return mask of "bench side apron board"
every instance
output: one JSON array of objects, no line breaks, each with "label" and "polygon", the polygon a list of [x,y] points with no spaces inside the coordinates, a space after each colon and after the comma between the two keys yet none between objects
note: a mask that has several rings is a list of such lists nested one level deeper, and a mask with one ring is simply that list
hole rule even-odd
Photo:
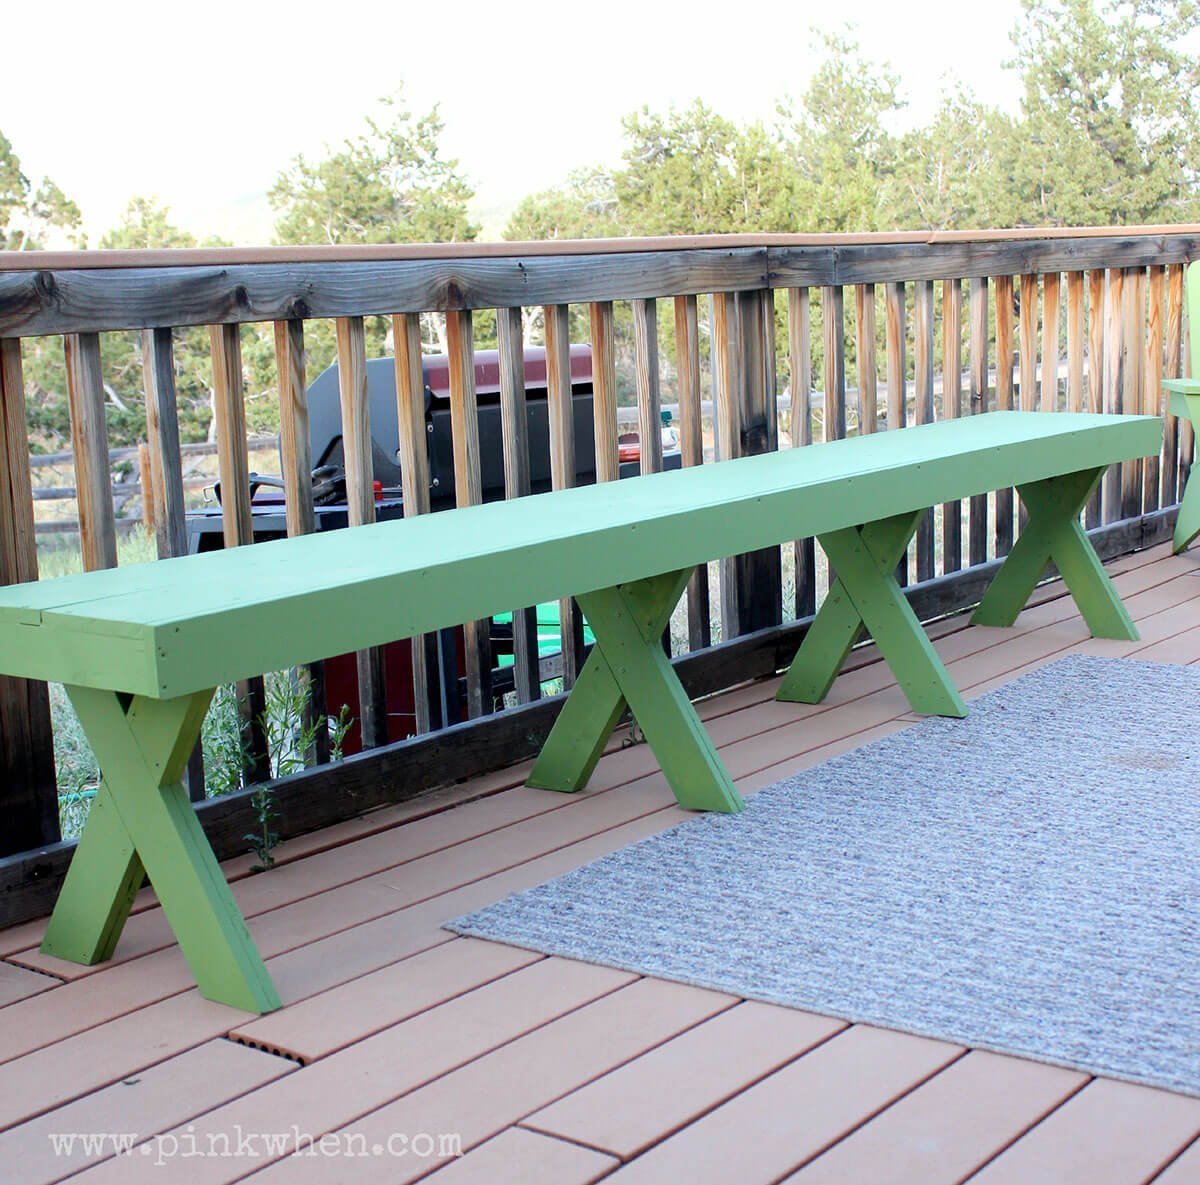
[{"label": "bench side apron board", "polygon": [[529,784],[565,792],[583,788],[626,705],[639,724],[681,806],[732,813],[743,804],[661,646],[661,634],[696,564],[816,534],[838,575],[778,692],[782,699],[819,702],[856,641],[869,630],[916,711],[961,717],[966,708],[895,579],[895,567],[928,506],[1016,485],[1030,521],[974,615],[980,624],[1011,625],[1049,563],[1056,564],[1094,635],[1135,639],[1136,631],[1079,523],[1079,512],[1109,464],[1158,451],[1163,427],[1157,417],[999,412],[519,500],[0,589],[0,673],[64,682],[104,776],[44,938],[43,951],[82,964],[110,958],[144,874],[152,884],[204,996],[257,1013],[279,1007],[278,996],[179,780],[216,685],[476,619],[520,605],[576,596],[593,629],[595,645],[532,771]]}]

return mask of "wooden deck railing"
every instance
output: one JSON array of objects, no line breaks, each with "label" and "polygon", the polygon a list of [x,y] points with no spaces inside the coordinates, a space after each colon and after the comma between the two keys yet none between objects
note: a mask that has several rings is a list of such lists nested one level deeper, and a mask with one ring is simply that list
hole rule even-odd
[{"label": "wooden deck railing", "polygon": [[[506,496],[529,493],[521,309],[538,306],[544,314],[553,485],[569,485],[575,472],[569,343],[572,306],[585,306],[593,357],[597,480],[616,478],[618,418],[641,427],[643,471],[662,468],[659,416],[667,376],[687,465],[1002,408],[1159,413],[1161,377],[1179,375],[1183,362],[1183,266],[1200,253],[1200,227],[848,236],[755,236],[451,246],[0,254],[1,583],[37,579],[37,560],[22,370],[22,338],[63,336],[82,555],[88,570],[118,562],[101,368],[102,333],[141,331],[153,513],[160,557],[186,547],[184,484],[176,404],[173,330],[208,326],[226,547],[251,542],[242,325],[273,322],[288,531],[314,530],[305,369],[305,325],[319,318],[335,321],[351,523],[374,516],[364,317],[391,318],[406,514],[429,512],[419,317],[444,315],[449,355],[456,497],[461,506],[481,500],[473,356],[474,312],[496,309]],[[515,687],[520,706],[493,717],[488,622],[466,623],[468,724],[437,732],[428,684],[437,653],[429,640],[413,644],[419,737],[387,745],[381,655],[358,656],[364,740],[376,751],[277,784],[287,834],[527,755],[550,725],[557,703],[542,701],[533,610],[515,606]],[[817,552],[809,538],[783,555],[776,549],[721,562],[716,606],[702,572],[689,585],[683,678],[695,694],[775,670],[785,662],[821,598]],[[3,922],[42,906],[70,848],[60,843],[46,688],[0,679],[2,853]],[[1008,552],[1020,528],[1011,490],[930,511],[902,574],[924,615],[970,603],[995,558]],[[1190,429],[1168,418],[1163,455],[1114,469],[1086,512],[1109,554],[1162,535],[1193,455]],[[201,807],[219,850],[237,848],[249,814],[242,795]],[[257,725],[263,694],[261,678],[243,686],[252,778],[270,775]],[[582,661],[583,634],[577,608],[563,604],[563,680],[569,687]],[[630,333],[636,408],[618,410],[617,321]],[[320,664],[303,673],[320,696]]]}]

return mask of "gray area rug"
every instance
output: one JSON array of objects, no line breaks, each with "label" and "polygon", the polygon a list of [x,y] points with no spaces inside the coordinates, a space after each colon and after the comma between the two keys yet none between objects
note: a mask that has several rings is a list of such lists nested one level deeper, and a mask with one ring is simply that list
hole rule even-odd
[{"label": "gray area rug", "polygon": [[977,699],[965,721],[932,718],[762,790],[739,816],[705,815],[448,924],[453,931],[806,1009],[1200,1095],[1200,669],[1073,655]]}]

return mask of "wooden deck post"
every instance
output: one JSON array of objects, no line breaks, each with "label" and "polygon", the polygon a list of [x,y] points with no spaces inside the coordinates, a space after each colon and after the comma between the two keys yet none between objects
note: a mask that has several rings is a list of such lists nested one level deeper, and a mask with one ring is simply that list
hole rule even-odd
[{"label": "wooden deck post", "polygon": [[[48,693],[45,683],[0,676],[0,808],[5,825],[0,830],[0,857],[57,842],[60,837],[58,803]],[[20,340],[4,339],[0,341],[0,585],[36,580],[38,576]]]}]

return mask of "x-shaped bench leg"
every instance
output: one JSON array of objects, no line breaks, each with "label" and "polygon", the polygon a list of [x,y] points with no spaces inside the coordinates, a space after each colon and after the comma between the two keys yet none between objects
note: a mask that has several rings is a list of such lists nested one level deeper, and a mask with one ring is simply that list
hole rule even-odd
[{"label": "x-shaped bench leg", "polygon": [[561,791],[578,791],[586,785],[627,702],[682,807],[731,813],[741,810],[744,805],[661,645],[661,635],[691,575],[690,569],[577,597],[597,640],[528,778],[530,786]]},{"label": "x-shaped bench leg", "polygon": [[180,780],[199,733],[212,692],[162,701],[70,686],[67,691],[103,772],[103,779],[42,943],[43,952],[88,965],[111,957],[145,872],[150,879],[203,996],[259,1014],[280,1007],[279,998]]},{"label": "x-shaped bench leg", "polygon": [[1102,477],[1104,468],[1080,471],[1017,488],[1019,494],[1029,513],[1029,522],[988,589],[971,620],[975,625],[1012,626],[1049,563],[1055,563],[1093,636],[1125,640],[1138,640],[1139,634],[1080,523],[1078,515]]},{"label": "x-shaped bench leg", "polygon": [[922,510],[819,536],[819,540],[838,576],[834,585],[813,622],[776,696],[780,700],[817,704],[825,697],[850,651],[865,629],[869,630],[916,712],[961,718],[967,708],[894,577],[895,569],[926,512]]}]

